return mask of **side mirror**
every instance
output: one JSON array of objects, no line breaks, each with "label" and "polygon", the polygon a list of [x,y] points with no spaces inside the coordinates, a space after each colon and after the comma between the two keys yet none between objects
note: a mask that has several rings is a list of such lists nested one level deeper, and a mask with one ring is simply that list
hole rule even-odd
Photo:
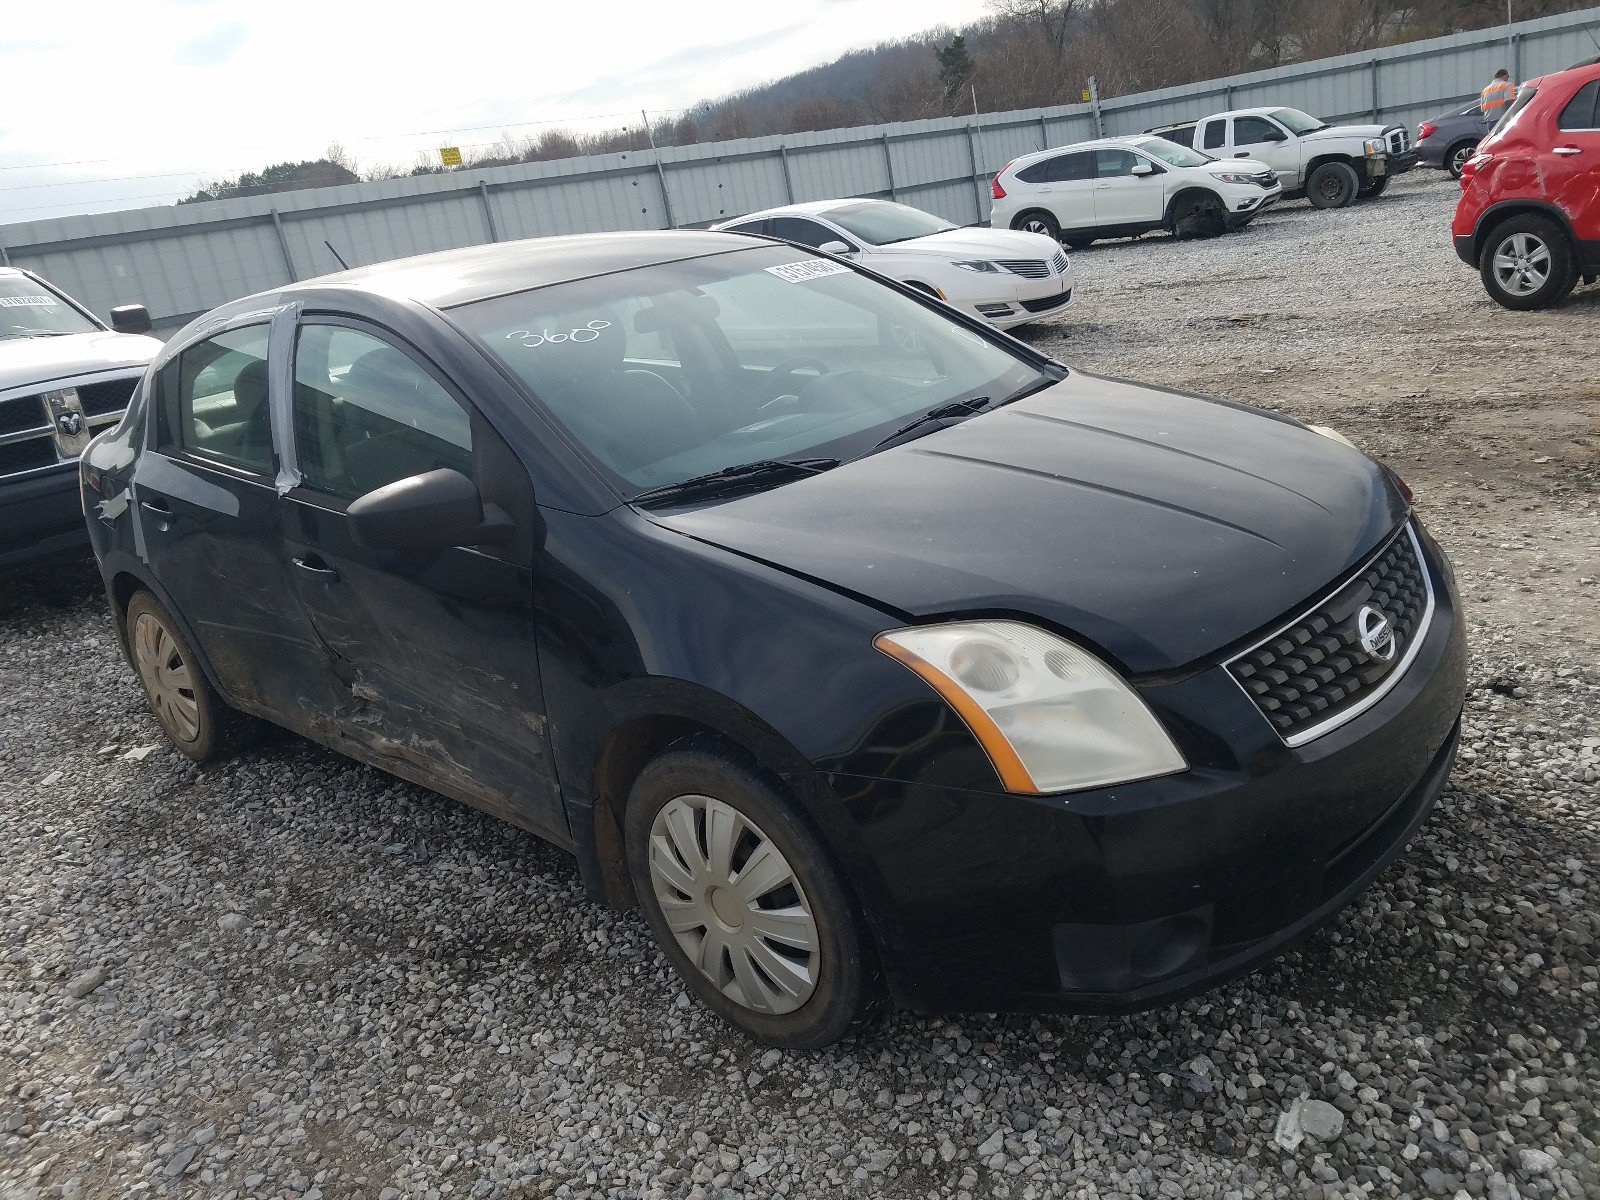
[{"label": "side mirror", "polygon": [[152,320],[146,306],[139,304],[130,304],[115,307],[110,310],[111,324],[114,331],[129,334],[149,334],[153,327]]},{"label": "side mirror", "polygon": [[351,536],[357,544],[373,549],[438,550],[453,546],[507,541],[514,530],[508,517],[491,508],[488,521],[476,485],[460,472],[450,469],[438,469],[399,480],[369,492],[352,502],[347,511]]},{"label": "side mirror", "polygon": [[818,249],[823,252],[836,255],[847,255],[855,253],[855,249],[844,241],[834,240],[822,244]]},{"label": "side mirror", "polygon": [[1268,132],[1266,140],[1269,142],[1283,142],[1287,140],[1287,136],[1280,130],[1274,129]]},{"label": "side mirror", "polygon": [[1155,174],[1155,169],[1152,164],[1145,162],[1138,162],[1131,169],[1132,176],[1145,177]]}]

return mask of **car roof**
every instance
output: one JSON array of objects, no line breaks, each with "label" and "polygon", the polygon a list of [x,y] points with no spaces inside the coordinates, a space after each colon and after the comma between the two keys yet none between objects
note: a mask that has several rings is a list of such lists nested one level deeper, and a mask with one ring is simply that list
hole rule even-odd
[{"label": "car roof", "polygon": [[327,287],[362,290],[392,298],[411,300],[441,308],[583,278],[747,248],[750,243],[727,234],[703,230],[680,230],[568,235],[485,244],[393,260],[310,279],[294,285],[292,290]]},{"label": "car roof", "polygon": [[905,207],[894,202],[862,197],[850,197],[800,202],[764,209],[718,223],[722,225],[782,215],[821,215],[849,206],[864,204],[878,204]]},{"label": "car roof", "polygon": [[1020,156],[1012,162],[1011,167],[1030,164],[1043,157],[1068,152],[1078,152],[1099,148],[1122,147],[1133,147],[1158,137],[1160,133],[1139,133],[1135,134],[1106,137],[1054,147]]}]

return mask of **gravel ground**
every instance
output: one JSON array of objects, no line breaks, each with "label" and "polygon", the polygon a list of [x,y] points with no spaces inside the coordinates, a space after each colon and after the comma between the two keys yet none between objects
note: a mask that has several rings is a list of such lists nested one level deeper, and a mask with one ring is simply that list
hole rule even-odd
[{"label": "gravel ground", "polygon": [[58,567],[9,582],[0,596],[0,1167],[0,1200],[48,1196],[677,1197],[1592,1196],[1600,1192],[1600,1097],[1596,794],[1600,791],[1600,508],[1596,508],[1600,399],[1592,369],[1600,288],[1544,315],[1501,313],[1448,249],[1452,185],[1418,172],[1376,203],[1329,214],[1293,204],[1216,243],[1120,242],[1079,253],[1080,307],[1028,336],[1081,367],[1246,399],[1334,425],[1402,470],[1456,562],[1468,597],[1475,656],[1462,759],[1434,818],[1369,893],[1300,949],[1253,976],[1176,1007],[1119,1019],[887,1015],[865,1036],[821,1054],[786,1054],[753,1046],[690,1005],[635,914],[614,914],[583,900],[572,860],[509,826],[285,736],[233,762],[199,769],[166,749],[113,645],[90,570]]}]

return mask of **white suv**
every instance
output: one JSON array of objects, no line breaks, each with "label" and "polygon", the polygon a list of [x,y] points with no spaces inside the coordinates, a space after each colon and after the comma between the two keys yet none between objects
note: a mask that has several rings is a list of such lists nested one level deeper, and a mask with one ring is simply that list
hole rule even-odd
[{"label": "white suv", "polygon": [[1214,234],[1242,227],[1282,195],[1282,186],[1274,170],[1254,159],[1217,160],[1201,152],[1155,137],[1145,135],[1102,139],[1034,153],[1008,163],[992,180],[991,227],[1040,233],[1082,248],[1098,238],[1134,236],[1162,228],[1181,234]]}]

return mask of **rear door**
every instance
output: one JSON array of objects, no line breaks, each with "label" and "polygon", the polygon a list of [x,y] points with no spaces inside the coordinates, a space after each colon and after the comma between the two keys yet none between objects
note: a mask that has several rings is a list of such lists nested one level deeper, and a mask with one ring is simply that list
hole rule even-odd
[{"label": "rear door", "polygon": [[[381,329],[352,321],[312,316],[301,320],[294,347],[292,410],[295,485],[281,499],[284,544],[295,595],[329,653],[344,696],[337,733],[347,751],[564,843],[569,841],[552,767],[534,637],[531,563],[539,523],[526,470],[501,436],[452,384],[415,350]],[[353,500],[390,482],[439,468],[455,469],[475,481],[485,502],[508,514],[517,531],[509,543],[492,547],[455,547],[424,553],[363,548],[350,535],[346,511]]]},{"label": "rear door", "polygon": [[274,483],[276,460],[268,403],[267,369],[270,313],[245,318],[185,349],[157,375],[146,445],[132,473],[136,546],[194,636],[226,696],[242,706],[298,727],[301,715],[326,708],[332,695],[325,658],[306,618],[293,600],[281,551],[280,521]]},{"label": "rear door", "polygon": [[1600,260],[1600,78],[1585,83],[1559,112],[1550,150],[1541,153],[1543,176],[1549,197],[1568,214],[1585,259],[1591,266]]},{"label": "rear door", "polygon": [[[1163,180],[1164,168],[1127,149],[1109,148],[1093,151],[1096,174],[1094,189],[1096,225],[1100,227],[1151,224],[1162,221],[1165,209]],[[1134,167],[1140,164],[1152,166],[1151,174],[1134,175]]]},{"label": "rear door", "polygon": [[1063,230],[1092,228],[1096,222],[1093,197],[1094,167],[1092,153],[1079,151],[1062,154],[1033,164],[1016,173],[1016,177],[1034,185],[1033,190],[1041,207],[1048,209]]}]

